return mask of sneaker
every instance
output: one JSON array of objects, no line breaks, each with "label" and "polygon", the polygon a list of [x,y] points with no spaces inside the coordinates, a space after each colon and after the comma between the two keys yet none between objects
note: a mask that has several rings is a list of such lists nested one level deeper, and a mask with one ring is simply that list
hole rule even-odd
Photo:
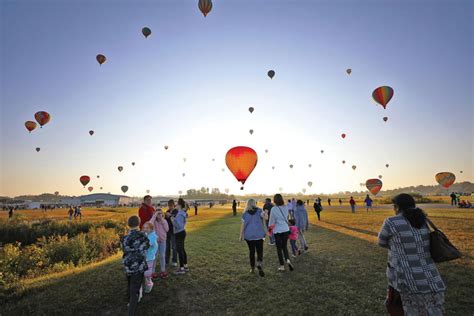
[{"label": "sneaker", "polygon": [[264,277],[265,275],[265,274],[262,267],[261,266],[257,266],[258,272],[260,276],[260,277]]},{"label": "sneaker", "polygon": [[284,272],[285,271],[285,267],[284,266],[280,266],[278,269],[279,272]]},{"label": "sneaker", "polygon": [[289,268],[290,271],[293,271],[294,269],[294,268],[290,260],[288,258],[287,260],[287,264]]},{"label": "sneaker", "polygon": [[271,246],[274,246],[276,244],[273,242],[269,242],[270,247]]},{"label": "sneaker", "polygon": [[190,270],[188,266],[187,265],[185,266],[184,267],[185,272],[189,272],[189,270]]},{"label": "sneaker", "polygon": [[307,246],[305,246],[304,250],[306,253],[309,249],[309,247]]},{"label": "sneaker", "polygon": [[176,275],[181,275],[186,273],[187,272],[183,269],[185,268],[179,268],[181,269],[177,269],[174,273]]},{"label": "sneaker", "polygon": [[251,268],[250,271],[251,274],[254,274],[255,272],[255,268]]},{"label": "sneaker", "polygon": [[152,279],[157,279],[159,277],[158,274],[159,273],[154,272],[156,273],[152,273]]},{"label": "sneaker", "polygon": [[168,273],[164,272],[161,272],[160,274],[160,278],[163,279],[167,279],[168,277]]},{"label": "sneaker", "polygon": [[295,254],[291,254],[291,257],[296,258],[297,256]]}]

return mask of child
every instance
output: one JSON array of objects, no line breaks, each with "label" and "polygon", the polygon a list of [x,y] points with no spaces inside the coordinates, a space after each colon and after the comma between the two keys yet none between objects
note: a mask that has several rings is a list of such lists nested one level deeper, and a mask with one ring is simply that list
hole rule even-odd
[{"label": "child", "polygon": [[292,257],[297,257],[295,256],[300,255],[301,251],[298,248],[296,242],[298,239],[299,230],[297,226],[295,224],[295,220],[293,219],[291,219],[287,222],[289,222],[290,233],[289,238],[292,251]]},{"label": "child", "polygon": [[122,239],[123,258],[123,262],[128,283],[127,295],[129,300],[128,309],[129,315],[135,315],[137,312],[137,305],[141,298],[142,285],[144,276],[144,271],[147,270],[146,255],[147,249],[150,247],[148,239],[145,233],[139,231],[140,220],[138,216],[131,216],[128,220],[128,225],[130,229],[129,233]]},{"label": "child", "polygon": [[[165,280],[168,276],[166,272],[166,254],[167,238],[167,234],[169,230],[169,226],[167,221],[164,217],[162,209],[157,209],[151,220],[154,225],[155,232],[157,236],[157,244],[158,248],[157,255],[159,254],[160,266],[160,277]],[[151,277],[156,278],[159,276],[155,273],[155,268]],[[155,265],[153,266],[156,267],[156,263]],[[155,263],[157,260],[156,258]]]},{"label": "child", "polygon": [[173,222],[174,228],[174,234],[176,241],[176,246],[178,254],[180,267],[174,274],[184,274],[189,271],[187,263],[187,255],[185,250],[186,226],[187,218],[187,214],[185,211],[186,206],[185,201],[179,197],[177,205],[178,213],[175,218]]},{"label": "child", "polygon": [[150,293],[153,287],[152,274],[154,271],[156,254],[158,246],[157,240],[157,236],[155,232],[154,225],[152,222],[147,222],[143,225],[143,229],[147,236],[150,246],[147,251],[146,255],[146,259],[148,268],[144,273],[145,281],[145,286],[144,293]]}]

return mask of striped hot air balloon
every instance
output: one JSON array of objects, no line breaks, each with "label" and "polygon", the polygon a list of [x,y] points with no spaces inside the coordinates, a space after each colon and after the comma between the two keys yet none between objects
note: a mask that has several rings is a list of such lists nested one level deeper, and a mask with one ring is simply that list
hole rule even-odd
[{"label": "striped hot air balloon", "polygon": [[212,7],[213,5],[211,0],[199,0],[198,5],[198,6],[200,10],[204,16],[205,17],[206,17],[208,13],[212,10]]},{"label": "striped hot air balloon", "polygon": [[37,122],[39,123],[40,127],[41,127],[46,124],[50,121],[51,117],[49,113],[44,111],[38,111],[40,112],[36,112],[34,116]]},{"label": "striped hot air balloon", "polygon": [[365,184],[367,188],[373,195],[377,195],[381,189],[383,184],[381,180],[379,179],[373,178],[375,179],[368,179]]},{"label": "striped hot air balloon", "polygon": [[31,133],[31,131],[32,131],[37,127],[37,123],[33,121],[26,121],[25,124],[26,129]]},{"label": "striped hot air balloon", "polygon": [[387,105],[392,98],[394,94],[394,89],[388,86],[382,86],[375,89],[372,94],[374,101],[383,106],[384,110],[385,109]]},{"label": "striped hot air balloon", "polygon": [[438,183],[447,189],[448,188],[455,182],[456,178],[454,174],[450,172],[440,172],[435,175],[435,178]]}]

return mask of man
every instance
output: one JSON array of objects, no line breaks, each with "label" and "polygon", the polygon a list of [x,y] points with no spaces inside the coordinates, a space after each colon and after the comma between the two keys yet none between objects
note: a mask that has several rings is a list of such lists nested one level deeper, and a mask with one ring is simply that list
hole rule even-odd
[{"label": "man", "polygon": [[233,216],[236,216],[237,214],[237,203],[235,199],[234,199],[232,204]]},{"label": "man", "polygon": [[329,206],[331,206],[331,198],[327,198],[329,199],[327,201]]},{"label": "man", "polygon": [[457,197],[455,193],[456,192],[452,192],[450,195],[451,199],[451,204],[452,206],[457,205]]},{"label": "man", "polygon": [[147,196],[144,196],[143,202],[138,212],[138,215],[140,219],[140,227],[139,225],[140,230],[142,229],[144,224],[150,220],[155,212],[155,210],[153,206],[152,205],[152,197],[149,195],[145,195]]},{"label": "man", "polygon": [[318,199],[315,199],[315,201],[313,205],[315,212],[317,213],[318,221],[320,220],[320,213],[322,210],[322,205],[320,204]]},{"label": "man", "polygon": [[198,206],[197,202],[194,202],[194,208],[196,217],[198,214]]},{"label": "man", "polygon": [[355,213],[355,207],[356,203],[353,197],[351,195],[350,199],[349,203],[350,203],[352,213]]},{"label": "man", "polygon": [[175,203],[173,199],[168,200],[168,209],[165,214],[165,218],[168,224],[169,228],[167,233],[166,250],[165,259],[167,267],[170,263],[171,249],[172,251],[172,266],[177,268],[177,253],[176,242],[175,238],[174,231],[173,221],[179,211],[175,207]]},{"label": "man", "polygon": [[[271,199],[270,198],[266,198],[265,201],[265,203],[263,207],[263,211],[264,211],[267,217],[266,219],[266,223],[267,231],[269,226],[269,221],[271,210],[274,205],[271,203]],[[273,246],[274,244],[275,246],[275,240],[273,234],[271,234],[269,240],[270,238],[269,245]]]}]

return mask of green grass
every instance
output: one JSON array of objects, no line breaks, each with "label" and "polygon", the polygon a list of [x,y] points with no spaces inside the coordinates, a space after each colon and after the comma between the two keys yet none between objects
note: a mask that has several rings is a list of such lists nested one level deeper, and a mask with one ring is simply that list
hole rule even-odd
[{"label": "green grass", "polygon": [[[139,307],[142,315],[163,314],[267,314],[374,315],[384,315],[386,250],[379,248],[373,241],[383,219],[392,212],[387,209],[380,209],[371,214],[348,214],[346,209],[326,208],[322,214],[324,222],[317,223],[311,211],[311,226],[306,235],[311,251],[295,260],[295,272],[277,273],[278,262],[275,248],[265,244],[264,255],[266,277],[262,278],[249,273],[247,244],[238,241],[240,218],[231,217],[229,209],[202,210],[199,216],[190,218],[189,231],[186,243],[191,272],[183,276],[171,276],[168,280],[156,282],[152,293],[145,296]],[[125,290],[125,281],[119,257],[115,256],[100,263],[33,280],[27,280],[15,296],[0,308],[1,315],[18,314],[67,314],[73,313],[88,314],[120,315],[126,313]],[[438,265],[448,288],[446,299],[446,315],[469,315],[474,309],[472,294],[474,275],[470,245],[458,245],[469,255],[464,260]],[[460,228],[453,217],[462,219],[464,234],[458,231],[453,240],[457,245],[458,238],[471,238],[474,218],[472,213],[449,213],[445,210],[428,211],[437,217],[436,221],[449,236]]]}]

